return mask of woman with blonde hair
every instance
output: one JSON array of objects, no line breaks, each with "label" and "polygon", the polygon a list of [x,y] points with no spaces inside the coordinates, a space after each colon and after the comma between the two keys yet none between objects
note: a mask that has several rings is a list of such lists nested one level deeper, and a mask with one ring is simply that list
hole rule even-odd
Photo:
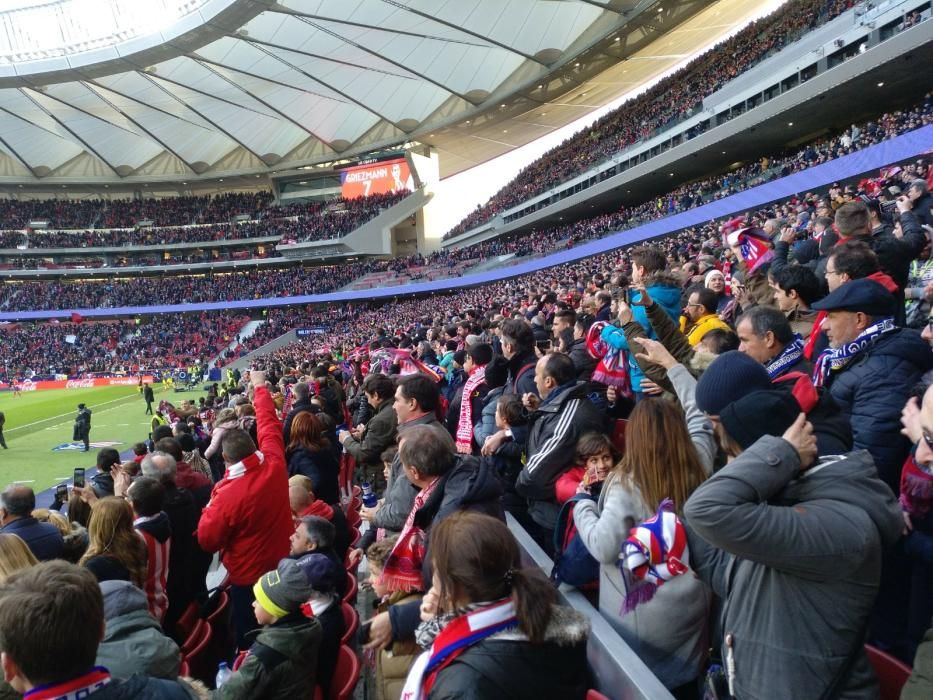
[{"label": "woman with blonde hair", "polygon": [[132,509],[127,501],[116,497],[107,497],[97,501],[93,506],[88,530],[90,542],[88,549],[78,563],[90,569],[99,580],[127,580],[141,588],[145,585],[147,570],[147,549],[143,540],[134,529]]},{"label": "woman with blonde hair", "polygon": [[47,522],[57,526],[63,537],[64,546],[61,558],[72,563],[77,563],[87,549],[89,544],[87,529],[78,522],[71,521],[59,512],[55,510],[42,508],[33,510],[32,516],[40,522]]},{"label": "woman with blonde hair", "polygon": [[674,512],[680,515],[689,496],[711,474],[716,448],[712,426],[695,404],[696,379],[656,341],[639,339],[646,353],[636,355],[637,360],[664,366],[681,404],[662,398],[647,398],[637,403],[627,422],[625,455],[606,479],[598,501],[581,501],[574,507],[574,520],[585,547],[600,564],[599,610],[676,698],[695,697],[695,681],[702,670],[708,648],[707,623],[712,595],[710,589],[690,571],[666,581],[648,601],[638,602],[637,596],[628,601],[626,581],[618,566],[621,551],[632,524],[642,523],[656,515],[663,501],[671,499]]},{"label": "woman with blonde hair", "polygon": [[0,583],[4,582],[8,576],[17,571],[30,567],[39,563],[25,542],[18,535],[0,533]]}]

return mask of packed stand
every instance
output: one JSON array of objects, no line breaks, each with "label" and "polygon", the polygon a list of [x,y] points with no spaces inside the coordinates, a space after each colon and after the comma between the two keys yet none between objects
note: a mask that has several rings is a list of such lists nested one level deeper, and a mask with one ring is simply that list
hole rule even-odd
[{"label": "packed stand", "polygon": [[[933,99],[928,95],[912,109],[884,113],[877,119],[850,127],[838,135],[795,148],[790,152],[772,158],[766,157],[733,171],[688,184],[638,205],[538,232],[494,239],[452,250],[441,250],[427,256],[417,255],[386,261],[361,261],[337,266],[270,269],[235,275],[219,273],[207,278],[175,277],[172,284],[157,284],[145,279],[66,283],[32,282],[6,283],[0,293],[0,306],[7,310],[60,309],[202,302],[326,293],[337,290],[367,274],[390,270],[400,272],[427,266],[434,270],[453,267],[463,261],[481,261],[504,255],[541,255],[601,237],[707,203],[850,153],[920,127],[933,123]],[[415,281],[420,277],[415,273],[409,278]]]},{"label": "packed stand", "polygon": [[288,233],[283,236],[284,242],[302,242],[333,239],[341,237],[355,230],[375,217],[384,210],[393,206],[412,194],[406,189],[395,192],[369,195],[365,197],[349,198],[339,198],[322,203],[317,202],[270,208],[264,216],[297,216],[305,229]]},{"label": "packed stand", "polygon": [[[247,374],[231,369],[198,405],[164,398],[152,417],[152,433],[125,463],[114,450],[99,450],[97,471],[86,484],[57,490],[51,511],[38,511],[30,487],[13,483],[0,496],[0,619],[9,693],[83,691],[89,698],[168,696],[230,698],[311,696],[348,699],[360,670],[354,639],[357,628],[377,697],[586,698],[588,619],[556,603],[556,590],[540,571],[526,568],[504,515],[511,514],[555,561],[552,579],[581,587],[598,602],[599,612],[675,697],[699,698],[702,686],[715,683],[741,698],[878,695],[873,660],[886,653],[916,664],[903,698],[929,697],[931,573],[926,554],[931,530],[933,453],[924,438],[933,417],[932,284],[928,262],[933,214],[926,159],[822,196],[808,196],[641,246],[453,295],[350,309],[318,319],[323,337],[258,360]],[[364,572],[379,606],[362,627],[353,606]],[[206,591],[205,576],[216,551],[227,575],[219,591]],[[786,616],[799,610],[806,627]]]},{"label": "packed stand", "polygon": [[217,195],[172,197],[156,199],[118,200],[104,202],[97,228],[132,228],[142,221],[151,221],[153,226],[158,227],[227,222],[240,215],[245,215],[251,220],[257,218],[262,209],[272,201],[271,192],[259,192],[253,193],[233,192]]},{"label": "packed stand", "polygon": [[[107,224],[117,230],[53,231],[0,231],[0,249],[33,248],[83,248],[161,245],[184,243],[235,240],[275,236],[286,242],[303,242],[336,238],[351,232],[410,194],[408,191],[353,199],[340,198],[326,202],[280,208],[255,209],[269,198],[249,197],[236,193],[201,199],[185,204],[190,210],[202,212],[195,221],[185,222],[184,226],[173,226],[160,220],[152,227],[130,228],[136,224]],[[153,212],[168,210],[164,217],[173,218],[171,212],[186,208],[163,205],[163,200],[142,200],[138,208],[152,207]],[[250,220],[234,224],[231,219],[238,213],[248,214]],[[253,205],[246,211],[241,211],[249,201]],[[6,219],[0,218],[4,226],[11,227]]]},{"label": "packed stand", "polygon": [[225,311],[199,314],[154,316],[144,321],[119,321],[60,323],[55,322],[10,324],[0,327],[0,354],[5,378],[63,374],[75,378],[91,373],[131,372],[186,367],[197,361],[209,362],[237,338],[249,318]]},{"label": "packed stand", "polygon": [[525,168],[486,203],[478,207],[444,236],[450,238],[486,222],[502,211],[517,205],[576,176],[627,147],[695,114],[704,99],[747,70],[796,40],[805,33],[833,19],[856,4],[853,0],[794,0],[721,43],[662,81],[651,90],[627,102],[545,154]]},{"label": "packed stand", "polygon": [[[291,380],[309,374],[321,414],[333,399],[327,376],[344,388],[352,418],[336,437],[383,499],[360,512],[371,528],[359,541],[351,558],[373,557],[372,585],[391,605],[371,621],[370,648],[433,640],[417,622],[415,593],[432,599],[445,584],[416,575],[425,553],[414,544],[421,536],[442,537],[464,515],[432,520],[430,505],[455,483],[468,509],[495,516],[494,498],[556,559],[553,576],[596,595],[601,613],[676,697],[699,697],[701,682],[720,683],[738,697],[805,697],[835,687],[843,696],[877,697],[877,680],[863,645],[866,632],[873,660],[887,654],[918,665],[903,697],[923,697],[931,691],[926,671],[933,657],[928,590],[933,578],[925,553],[930,535],[932,453],[923,438],[926,422],[933,419],[932,285],[927,263],[933,220],[928,161],[849,187],[758,211],[662,242],[485,288],[358,311],[311,344],[293,344],[255,362]],[[462,671],[471,683],[507,683],[477,659]],[[415,650],[409,653],[407,683],[424,679]],[[433,450],[459,455],[451,466],[436,468]],[[788,608],[808,613],[805,630],[786,618]],[[564,546],[572,522],[580,547]]]}]

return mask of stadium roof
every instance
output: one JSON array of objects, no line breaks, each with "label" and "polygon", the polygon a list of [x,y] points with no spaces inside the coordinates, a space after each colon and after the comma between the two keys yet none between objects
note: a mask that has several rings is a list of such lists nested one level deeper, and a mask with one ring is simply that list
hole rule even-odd
[{"label": "stadium roof", "polygon": [[[738,22],[750,3],[731,0],[351,0],[7,0],[0,0],[0,183],[174,182],[285,171],[415,142],[428,143],[439,149],[445,175],[506,152],[607,103],[667,61],[669,66],[717,32]],[[658,59],[647,66],[634,61],[629,79],[606,81],[607,72],[651,45]],[[689,17],[707,18],[675,41],[657,42]],[[727,9],[696,14],[711,5]]]}]

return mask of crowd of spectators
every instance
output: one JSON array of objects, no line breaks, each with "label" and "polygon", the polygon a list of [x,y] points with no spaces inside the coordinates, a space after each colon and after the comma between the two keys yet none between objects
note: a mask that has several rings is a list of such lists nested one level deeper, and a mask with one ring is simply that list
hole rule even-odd
[{"label": "crowd of spectators", "polygon": [[[0,249],[31,248],[83,248],[137,246],[159,246],[171,244],[273,237],[289,242],[325,240],[346,235],[410,194],[405,191],[352,199],[339,198],[322,202],[244,212],[235,203],[245,201],[242,194],[221,195],[214,198],[196,198],[200,203],[192,208],[203,207],[195,225],[178,226],[160,223],[140,228],[119,228],[115,230],[49,231],[39,230],[26,232],[10,230],[0,232]],[[236,224],[230,220],[238,213],[247,213],[250,219]],[[154,210],[162,206],[163,200],[141,200],[152,204]],[[12,228],[13,224],[0,217],[1,226]],[[258,206],[269,198],[255,198]],[[170,212],[173,206],[165,205]]]},{"label": "crowd of spectators", "polygon": [[[598,594],[600,612],[675,696],[693,697],[706,669],[709,634],[730,665],[726,673],[737,697],[800,696],[838,680],[842,691],[875,683],[862,649],[863,640],[905,661],[930,664],[931,571],[924,549],[933,533],[928,483],[933,456],[923,437],[925,421],[933,418],[933,280],[927,263],[933,234],[932,159],[925,157],[849,187],[836,186],[641,246],[451,294],[317,312],[283,311],[276,331],[295,323],[323,331],[251,361],[289,379],[317,373],[321,364],[346,385],[353,413],[367,400],[372,431],[340,432],[339,440],[350,454],[374,455],[412,434],[404,424],[413,417],[434,421],[433,405],[415,381],[437,386],[447,408],[440,424],[462,455],[486,456],[499,472],[502,504],[547,552],[554,553],[560,506],[572,495],[571,516],[597,573],[566,569]],[[383,499],[363,517],[388,534],[408,532],[404,514],[420,509],[413,490],[395,490],[400,471],[390,468]],[[403,605],[372,622],[388,642],[402,642],[410,631]],[[780,615],[791,601],[821,608],[805,631]],[[792,669],[825,643],[849,650],[800,674]],[[852,577],[815,575],[829,555],[858,573]],[[371,379],[376,371],[398,376],[394,400]],[[678,558],[688,540],[690,555],[660,576],[647,573]],[[396,411],[397,432],[383,430],[383,411]],[[852,517],[862,522],[850,548],[840,542],[852,531]],[[618,420],[627,420],[626,441],[617,440]],[[325,403],[324,383],[316,380],[320,407]],[[827,609],[827,595],[845,603]],[[662,620],[679,619],[676,631]]]},{"label": "crowd of spectators", "polygon": [[[341,308],[270,310],[267,325],[276,333],[295,325],[314,327],[314,339],[253,360],[250,373],[229,372],[220,391],[211,390],[203,409],[163,403],[153,421],[152,446],[138,445],[138,464],[100,452],[100,474],[72,490],[65,527],[41,528],[30,487],[13,483],[0,499],[0,543],[0,623],[9,691],[62,693],[81,686],[91,698],[145,697],[154,688],[191,695],[199,683],[178,675],[181,613],[204,587],[211,553],[220,552],[231,613],[228,630],[243,658],[216,697],[292,697],[322,683],[346,628],[328,623],[363,557],[379,604],[360,640],[376,666],[375,681],[443,697],[535,698],[554,693],[573,700],[586,698],[588,621],[580,614],[558,606],[554,588],[539,571],[522,568],[518,546],[504,524],[506,512],[557,562],[554,575],[595,595],[600,614],[675,697],[699,697],[709,672],[738,697],[804,697],[830,687],[843,696],[875,697],[878,685],[864,643],[916,666],[903,698],[928,697],[932,689],[925,669],[933,660],[930,545],[933,455],[925,428],[933,419],[933,273],[927,264],[933,231],[932,159],[928,156],[847,187],[837,186],[641,245],[458,293]],[[96,324],[94,344],[167,362],[197,346],[208,327],[235,339],[240,319],[204,315],[161,315],[152,325]],[[334,489],[342,452],[382,498],[358,511]],[[107,615],[126,614],[130,594],[145,615],[146,646],[116,641]],[[581,550],[563,549],[562,511],[577,530]],[[460,651],[434,674],[422,670],[449,643]],[[275,675],[261,668],[270,645],[303,653],[279,654]],[[58,343],[53,325],[24,340]],[[812,611],[805,627],[787,617],[788,609]],[[490,619],[521,632],[495,636]],[[123,607],[102,604],[115,585]],[[720,670],[708,660],[711,646],[724,662]],[[58,628],[66,610],[76,629]],[[69,662],[52,664],[47,649]]]},{"label": "crowd of spectators", "polygon": [[20,199],[0,199],[0,221],[5,229],[25,229],[32,220],[47,221],[51,229],[124,228],[133,228],[143,221],[150,221],[155,226],[180,226],[198,223],[213,223],[229,221],[239,215],[246,215],[251,219],[255,219],[273,198],[270,192],[228,193],[211,196],[191,196],[110,200],[98,199],[69,200],[63,199],[36,200]]},{"label": "crowd of spectators", "polygon": [[[110,307],[291,296],[335,291],[368,274],[390,270],[400,273],[412,271],[408,279],[417,280],[429,268],[434,276],[464,261],[482,261],[508,254],[517,256],[540,255],[601,237],[682,211],[847,154],[933,122],[933,97],[927,95],[914,108],[884,113],[874,120],[851,126],[842,133],[800,146],[778,156],[766,157],[728,172],[687,184],[637,205],[541,231],[493,239],[468,246],[384,261],[363,260],[347,264],[321,267],[295,267],[195,277],[180,276],[157,282],[146,278],[140,279],[85,282],[7,282],[0,292],[0,309],[69,309],[96,306]],[[313,216],[297,221],[314,221]]]},{"label": "crowd of spectators", "polygon": [[469,214],[444,237],[450,238],[486,222],[502,211],[517,205],[576,176],[627,147],[693,115],[701,105],[704,98],[718,90],[740,74],[797,39],[803,34],[831,20],[855,4],[854,0],[793,0],[714,47],[659,83],[655,88],[630,100],[574,135],[527,166],[488,201]]},{"label": "crowd of spectators", "polygon": [[98,321],[6,324],[0,328],[0,356],[3,360],[4,377],[57,374],[79,377],[87,373],[130,372],[180,368],[200,362],[206,365],[236,339],[249,317],[230,312],[213,312],[197,314],[151,316],[141,320]]}]

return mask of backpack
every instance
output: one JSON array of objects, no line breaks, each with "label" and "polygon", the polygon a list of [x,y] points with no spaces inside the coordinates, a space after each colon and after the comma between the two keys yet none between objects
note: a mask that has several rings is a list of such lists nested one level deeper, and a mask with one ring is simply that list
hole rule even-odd
[{"label": "backpack", "polygon": [[522,377],[529,371],[534,371],[536,366],[536,362],[532,362],[524,365],[520,367],[512,383],[512,394],[517,393],[518,389],[518,384]]},{"label": "backpack", "polygon": [[554,532],[554,564],[550,577],[555,586],[564,583],[580,588],[595,589],[599,582],[600,564],[590,553],[585,546],[576,528],[573,517],[573,508],[580,500],[594,500],[590,495],[580,493],[574,496],[562,505]]}]

